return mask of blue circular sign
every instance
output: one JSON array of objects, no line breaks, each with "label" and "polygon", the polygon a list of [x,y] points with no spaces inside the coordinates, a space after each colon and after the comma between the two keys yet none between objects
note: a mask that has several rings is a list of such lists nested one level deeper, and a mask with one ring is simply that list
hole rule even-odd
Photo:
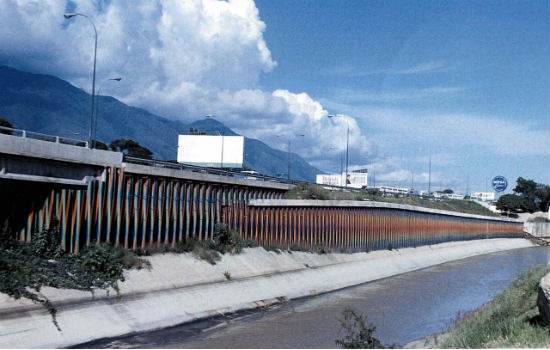
[{"label": "blue circular sign", "polygon": [[501,192],[505,190],[506,189],[508,185],[508,181],[507,180],[504,176],[498,175],[499,176],[495,176],[492,181],[492,185],[493,189],[497,192]]}]

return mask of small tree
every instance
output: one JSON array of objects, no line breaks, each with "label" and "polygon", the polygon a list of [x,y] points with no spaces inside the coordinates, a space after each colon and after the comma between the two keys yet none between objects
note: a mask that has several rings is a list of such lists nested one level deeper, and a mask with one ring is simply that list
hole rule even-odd
[{"label": "small tree", "polygon": [[97,140],[93,140],[93,146],[95,149],[102,150],[109,150],[109,148],[106,144],[102,142]]},{"label": "small tree", "polygon": [[524,204],[524,200],[519,196],[515,194],[505,194],[500,197],[496,204],[496,209],[509,214],[512,213],[517,213],[522,210]]},{"label": "small tree", "polygon": [[518,194],[522,198],[522,202],[521,209],[525,212],[529,212],[531,213],[537,210],[538,205],[537,196],[537,184],[534,180],[529,180],[519,177],[516,182],[516,186],[513,191]]},{"label": "small tree", "polygon": [[541,184],[538,184],[536,192],[536,194],[540,201],[540,207],[541,211],[548,212],[550,204],[550,186]]},{"label": "small tree", "polygon": [[366,324],[366,317],[361,314],[358,314],[350,308],[345,308],[342,314],[343,318],[339,319],[340,325],[340,331],[345,333],[343,337],[335,341],[337,345],[345,349],[361,349],[366,348],[370,349],[383,348],[387,348],[378,339],[373,336],[376,328],[373,324]]},{"label": "small tree", "polygon": [[114,151],[121,152],[128,156],[133,157],[145,159],[152,159],[153,153],[148,149],[140,145],[136,142],[132,140],[126,139],[119,139],[111,142],[109,148]]},{"label": "small tree", "polygon": [[[13,127],[13,125],[8,121],[2,118],[0,118],[0,127],[14,128]],[[13,133],[9,130],[0,129],[0,133],[3,134],[11,135]]]}]

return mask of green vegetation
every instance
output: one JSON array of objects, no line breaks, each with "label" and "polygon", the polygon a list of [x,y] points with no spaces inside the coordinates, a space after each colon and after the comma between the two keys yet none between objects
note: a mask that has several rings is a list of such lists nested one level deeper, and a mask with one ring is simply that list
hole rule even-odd
[{"label": "green vegetation", "polygon": [[529,222],[539,222],[546,223],[550,222],[550,220],[548,218],[542,217],[536,217],[526,220]]},{"label": "green vegetation", "polygon": [[163,245],[155,247],[148,247],[144,249],[138,249],[137,254],[141,256],[147,256],[160,253],[191,253],[198,258],[206,261],[213,265],[221,259],[221,255],[226,253],[237,254],[241,252],[243,248],[252,247],[256,247],[257,243],[252,240],[247,240],[242,238],[239,233],[233,230],[229,230],[226,224],[216,224],[214,228],[213,239],[207,239],[199,240],[195,237],[191,237],[184,241],[178,242],[175,246],[167,245]]},{"label": "green vegetation", "polygon": [[56,320],[57,310],[47,297],[39,293],[43,287],[64,288],[83,290],[93,293],[95,289],[102,289],[107,290],[111,288],[118,292],[118,281],[124,281],[123,269],[127,268],[138,267],[136,268],[148,267],[148,263],[130,251],[104,244],[85,247],[78,255],[68,254],[60,246],[58,240],[59,235],[56,227],[44,230],[33,235],[30,243],[26,243],[17,241],[6,220],[0,232],[0,292],[4,293],[15,299],[26,298],[41,304],[48,309],[56,326],[60,330]]},{"label": "green vegetation", "polygon": [[262,247],[264,250],[273,252],[279,255],[280,254],[282,253],[281,249],[279,247],[272,245],[267,245]]},{"label": "green vegetation", "polygon": [[225,271],[224,273],[224,277],[229,281],[232,279],[231,275],[229,271]]},{"label": "green vegetation", "polygon": [[[0,127],[14,128],[13,127],[13,125],[8,121],[2,118],[0,118]],[[4,134],[11,135],[11,131],[7,130],[0,129],[0,134]]]},{"label": "green vegetation", "polygon": [[110,150],[123,153],[128,156],[133,157],[152,160],[153,153],[148,149],[142,146],[138,143],[132,140],[126,139],[118,139],[111,142],[109,146]]},{"label": "green vegetation", "polygon": [[515,281],[512,286],[499,295],[495,300],[482,308],[464,316],[459,316],[455,328],[441,344],[437,344],[437,347],[446,348],[548,348],[550,344],[550,326],[542,324],[536,303],[539,282],[543,276],[550,272],[550,266],[545,265],[531,270]]},{"label": "green vegetation", "polygon": [[507,194],[500,197],[496,204],[497,209],[510,216],[515,216],[515,214],[522,212],[527,212],[532,213],[538,210],[545,212],[547,212],[550,204],[550,186],[537,183],[532,180],[527,180],[519,177],[516,182],[516,186],[514,189],[514,194]]},{"label": "green vegetation", "polygon": [[373,336],[376,329],[374,325],[365,323],[367,322],[367,318],[361,314],[358,314],[350,308],[345,308],[342,314],[342,319],[339,319],[340,325],[339,333],[343,336],[335,341],[337,345],[345,349],[367,349],[388,348],[388,346],[383,345],[378,339]]},{"label": "green vegetation", "polygon": [[290,252],[294,251],[301,252],[310,252],[310,251],[309,247],[303,244],[299,243],[291,243],[290,247],[289,248]]},{"label": "green vegetation", "polygon": [[[88,291],[92,293],[97,289],[107,290],[112,287],[118,293],[118,281],[124,281],[123,269],[132,268],[150,268],[150,263],[139,256],[150,255],[155,253],[174,252],[178,253],[191,252],[198,258],[203,259],[214,265],[221,258],[220,254],[228,253],[233,254],[239,253],[243,248],[258,246],[255,242],[242,239],[238,233],[227,229],[227,225],[216,225],[213,240],[199,240],[192,238],[180,243],[174,247],[163,246],[154,248],[147,248],[136,252],[106,244],[94,244],[82,249],[78,255],[69,254],[63,250],[59,243],[59,233],[55,223],[52,229],[47,229],[33,235],[30,243],[19,242],[6,221],[0,232],[0,291],[16,299],[25,298],[41,304],[48,309],[56,326],[60,330],[56,317],[57,310],[50,300],[39,292],[44,287],[75,289]],[[225,270],[224,275],[227,280],[231,280],[231,274]]]},{"label": "green vegetation", "polygon": [[434,201],[416,197],[407,197],[403,198],[387,197],[382,196],[375,191],[370,190],[338,191],[334,191],[326,190],[321,186],[313,184],[301,183],[285,194],[285,199],[307,199],[330,200],[345,200],[372,201],[399,204],[416,206],[434,209],[459,212],[487,216],[500,216],[495,213],[475,202],[466,200],[460,200],[450,199]]}]

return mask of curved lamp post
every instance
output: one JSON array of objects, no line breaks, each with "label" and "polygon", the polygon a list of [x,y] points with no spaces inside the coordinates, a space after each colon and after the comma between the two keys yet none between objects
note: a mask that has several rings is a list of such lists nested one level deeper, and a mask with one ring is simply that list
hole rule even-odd
[{"label": "curved lamp post", "polygon": [[81,16],[86,18],[92,24],[94,31],[95,36],[94,53],[93,76],[92,85],[91,102],[90,123],[89,138],[89,142],[88,147],[92,148],[92,137],[93,133],[92,130],[93,126],[94,108],[95,89],[96,71],[97,44],[97,32],[96,28],[94,24],[90,18],[84,14],[78,13],[66,13],[64,15],[65,19],[69,19],[77,16]]},{"label": "curved lamp post", "polygon": [[[97,100],[95,108],[95,112],[93,132],[92,141],[92,148],[95,148],[96,142],[97,136],[96,138],[97,130],[97,123],[99,116],[99,101],[100,91],[101,87],[99,87],[97,91],[96,98]],[[114,78],[110,78],[106,80],[110,81],[121,81],[122,77],[118,77]]]},{"label": "curved lamp post", "polygon": [[[345,187],[347,187],[348,175],[348,170],[349,150],[349,124],[347,120],[346,119],[347,129],[346,149],[346,155],[345,182]],[[340,117],[344,117],[340,115],[328,115],[328,118],[332,119],[333,118]]]}]

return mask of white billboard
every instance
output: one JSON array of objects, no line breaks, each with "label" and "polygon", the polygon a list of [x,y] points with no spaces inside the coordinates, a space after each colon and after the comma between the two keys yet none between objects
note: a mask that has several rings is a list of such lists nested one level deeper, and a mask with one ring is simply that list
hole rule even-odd
[{"label": "white billboard", "polygon": [[358,173],[352,172],[347,174],[347,182],[344,186],[355,188],[361,188],[365,187],[366,188],[368,184],[368,174],[366,173]]},{"label": "white billboard", "polygon": [[319,184],[334,186],[342,186],[342,176],[337,174],[317,174],[316,177],[316,183]]},{"label": "white billboard", "polygon": [[177,162],[192,165],[208,167],[235,168],[240,168],[243,166],[244,146],[244,136],[225,136],[203,135],[179,135],[178,140],[178,145]]},{"label": "white billboard", "polygon": [[343,181],[346,177],[346,173],[338,174],[320,174],[316,175],[316,183],[325,185],[346,187],[355,188],[362,188],[367,187],[368,181],[368,173],[359,173],[351,172],[347,174],[347,184]]}]

